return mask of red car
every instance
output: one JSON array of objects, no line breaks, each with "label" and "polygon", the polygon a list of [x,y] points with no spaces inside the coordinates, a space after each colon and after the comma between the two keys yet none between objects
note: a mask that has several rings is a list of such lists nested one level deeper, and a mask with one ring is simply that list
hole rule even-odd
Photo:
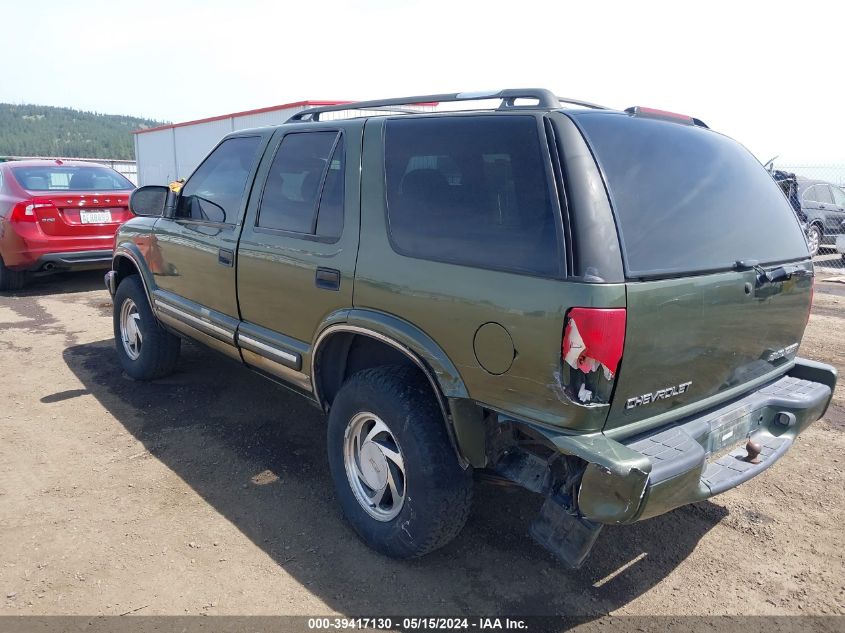
[{"label": "red car", "polygon": [[110,267],[114,236],[118,226],[134,216],[128,208],[129,195],[135,186],[121,174],[104,166],[86,162],[53,160],[23,160],[0,163],[0,291],[20,289],[29,273],[39,274],[62,270],[79,270]]}]

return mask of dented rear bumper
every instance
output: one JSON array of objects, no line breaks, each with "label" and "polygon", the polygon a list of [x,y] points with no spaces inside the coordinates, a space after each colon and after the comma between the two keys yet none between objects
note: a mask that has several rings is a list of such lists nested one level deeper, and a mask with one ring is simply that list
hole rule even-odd
[{"label": "dented rear bumper", "polygon": [[[581,516],[595,523],[608,524],[628,523],[661,514],[679,506],[706,499],[738,485],[764,471],[786,453],[799,433],[825,413],[838,377],[834,367],[798,358],[794,366],[786,375],[734,401],[637,436],[617,441],[602,434],[586,436],[558,434],[547,429],[541,432],[554,447],[563,454],[576,456],[588,462],[578,492],[577,507]],[[748,437],[762,446],[758,464],[745,461]]]}]

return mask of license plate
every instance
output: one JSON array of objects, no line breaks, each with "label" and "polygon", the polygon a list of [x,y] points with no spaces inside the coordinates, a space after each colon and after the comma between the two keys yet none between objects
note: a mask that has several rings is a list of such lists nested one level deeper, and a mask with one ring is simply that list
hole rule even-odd
[{"label": "license plate", "polygon": [[86,210],[80,210],[80,220],[82,224],[99,224],[112,222],[111,210],[100,211]]},{"label": "license plate", "polygon": [[744,440],[753,427],[754,412],[749,403],[739,408],[724,414],[710,421],[710,430],[707,449],[710,454],[715,453],[724,448],[735,445]]}]

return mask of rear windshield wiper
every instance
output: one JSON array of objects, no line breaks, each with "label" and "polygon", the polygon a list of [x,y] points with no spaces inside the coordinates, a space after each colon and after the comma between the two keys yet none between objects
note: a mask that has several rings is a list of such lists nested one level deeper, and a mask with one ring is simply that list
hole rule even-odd
[{"label": "rear windshield wiper", "polygon": [[781,266],[768,270],[761,267],[758,260],[737,260],[734,264],[735,270],[748,270],[753,269],[757,273],[756,284],[759,287],[765,284],[771,284],[786,281],[794,277],[809,277],[813,276],[813,272],[805,268],[794,265],[789,265]]}]

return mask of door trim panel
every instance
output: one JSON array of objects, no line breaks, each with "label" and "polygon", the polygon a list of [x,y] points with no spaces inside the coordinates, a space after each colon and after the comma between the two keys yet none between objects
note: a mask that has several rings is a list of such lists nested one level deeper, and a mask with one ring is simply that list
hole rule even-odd
[{"label": "door trim panel", "polygon": [[155,304],[158,309],[166,311],[173,317],[195,328],[205,332],[222,340],[227,343],[233,340],[233,334],[222,328],[185,312],[166,303],[158,299],[155,299]]},{"label": "door trim panel", "polygon": [[301,367],[301,357],[297,354],[290,353],[271,346],[239,333],[237,339],[238,345],[255,353],[297,370]]},{"label": "door trim panel", "polygon": [[178,329],[187,327],[194,331],[199,331],[224,343],[235,348],[235,334],[239,320],[201,306],[167,291],[158,289],[153,292],[153,304],[156,315]]},{"label": "door trim panel", "polygon": [[269,329],[244,321],[239,325],[236,342],[238,346],[261,356],[273,362],[287,367],[298,372],[302,369],[302,357],[307,353],[309,348],[307,344]]},{"label": "door trim panel", "polygon": [[289,385],[293,385],[304,391],[309,395],[313,394],[310,377],[305,374],[286,365],[275,361],[267,356],[255,352],[245,347],[241,347],[240,350],[244,361],[247,365],[280,379]]}]

